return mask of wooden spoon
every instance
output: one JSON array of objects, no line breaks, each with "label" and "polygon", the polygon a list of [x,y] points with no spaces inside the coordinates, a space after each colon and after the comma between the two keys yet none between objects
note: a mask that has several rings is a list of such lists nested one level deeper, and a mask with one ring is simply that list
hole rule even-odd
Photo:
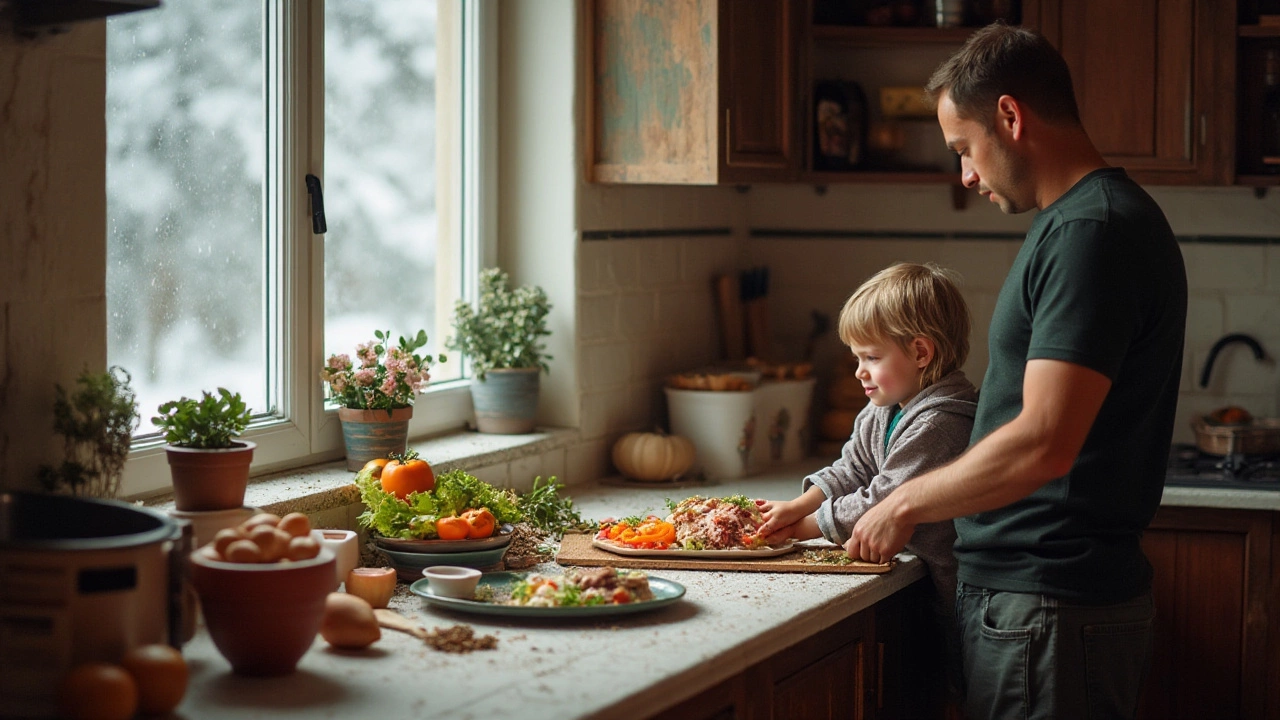
[{"label": "wooden spoon", "polygon": [[401,631],[420,639],[425,639],[428,635],[428,631],[410,619],[393,610],[385,608],[376,608],[374,613],[380,627]]}]

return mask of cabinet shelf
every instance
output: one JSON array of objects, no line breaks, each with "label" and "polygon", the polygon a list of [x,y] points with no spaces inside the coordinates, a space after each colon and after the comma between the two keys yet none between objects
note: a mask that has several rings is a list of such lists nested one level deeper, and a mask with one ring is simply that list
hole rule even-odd
[{"label": "cabinet shelf", "polygon": [[1280,175],[1250,174],[1238,174],[1235,183],[1238,186],[1253,187],[1265,187],[1280,186]]},{"label": "cabinet shelf", "polygon": [[1280,25],[1270,24],[1265,25],[1242,25],[1238,27],[1238,37],[1263,38],[1280,38]]},{"label": "cabinet shelf", "polygon": [[826,45],[879,46],[897,46],[909,44],[962,44],[977,28],[965,27],[949,28],[927,27],[885,27],[863,26],[823,25],[811,25],[811,36],[814,42]]},{"label": "cabinet shelf", "polygon": [[873,183],[896,184],[958,184],[958,173],[951,173],[920,171],[858,171],[810,171],[802,174],[801,181],[806,183],[823,185],[834,184],[864,184]]}]

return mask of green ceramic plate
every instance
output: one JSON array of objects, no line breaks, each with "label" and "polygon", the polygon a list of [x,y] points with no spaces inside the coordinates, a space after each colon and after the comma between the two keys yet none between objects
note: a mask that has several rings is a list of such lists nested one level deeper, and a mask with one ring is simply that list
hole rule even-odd
[{"label": "green ceramic plate", "polygon": [[[477,614],[528,617],[597,617],[630,614],[656,609],[677,602],[685,593],[685,587],[679,583],[649,575],[648,581],[655,598],[647,601],[626,604],[571,607],[542,607],[505,605],[438,596],[431,592],[426,577],[410,584],[410,591],[420,596],[430,605],[457,611]],[[515,583],[526,578],[531,573],[523,572],[496,572],[483,574],[479,581],[479,586],[491,586],[498,594],[506,594]]]}]

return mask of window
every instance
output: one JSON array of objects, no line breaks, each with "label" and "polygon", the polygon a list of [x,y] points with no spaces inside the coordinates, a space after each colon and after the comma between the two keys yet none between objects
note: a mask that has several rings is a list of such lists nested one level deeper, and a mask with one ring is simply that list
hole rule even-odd
[{"label": "window", "polygon": [[[480,264],[484,218],[475,209],[484,166],[475,160],[482,133],[493,134],[481,91],[495,63],[485,60],[493,4],[451,0],[329,1],[167,0],[159,10],[115,16],[107,22],[108,362],[131,372],[142,418],[122,492],[128,496],[166,488],[169,482],[160,437],[149,420],[164,401],[222,386],[241,393],[256,415],[247,437],[258,443],[255,469],[286,467],[342,454],[337,415],[325,405],[318,373],[327,353],[349,352],[379,329],[405,336],[426,329],[431,352],[442,352],[453,305]],[[411,433],[417,435],[461,426],[470,410],[460,357],[432,367],[432,389],[418,401]],[[307,174],[321,178],[327,233],[313,234]]]}]

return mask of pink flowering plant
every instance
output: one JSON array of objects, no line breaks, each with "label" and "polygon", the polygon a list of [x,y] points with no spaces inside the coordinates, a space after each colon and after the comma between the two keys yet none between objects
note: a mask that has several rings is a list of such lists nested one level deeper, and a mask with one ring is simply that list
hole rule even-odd
[{"label": "pink flowering plant", "polygon": [[345,408],[356,409],[393,409],[411,406],[417,395],[425,389],[429,381],[428,363],[433,362],[446,362],[444,354],[435,357],[415,352],[428,342],[425,330],[421,330],[411,338],[399,337],[397,345],[391,345],[389,332],[375,331],[375,340],[357,345],[355,362],[346,354],[331,354],[319,376],[329,387],[329,398]]}]

